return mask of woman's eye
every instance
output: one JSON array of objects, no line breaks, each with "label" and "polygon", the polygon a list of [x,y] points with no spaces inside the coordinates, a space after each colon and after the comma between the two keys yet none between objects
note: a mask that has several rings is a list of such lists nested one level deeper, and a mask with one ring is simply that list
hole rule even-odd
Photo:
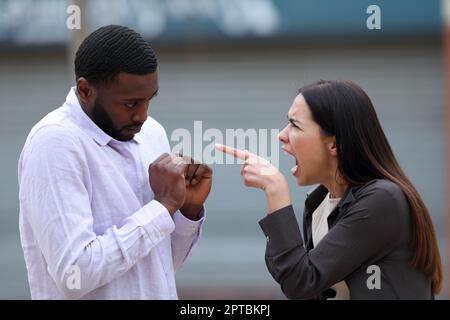
[{"label": "woman's eye", "polygon": [[302,128],[301,128],[295,124],[291,122],[290,121],[290,125],[296,129],[294,130],[298,130],[303,131]]}]

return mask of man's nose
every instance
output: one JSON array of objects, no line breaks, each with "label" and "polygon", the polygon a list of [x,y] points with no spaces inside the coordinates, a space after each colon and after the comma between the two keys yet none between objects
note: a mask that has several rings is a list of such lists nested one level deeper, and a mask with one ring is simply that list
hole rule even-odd
[{"label": "man's nose", "polygon": [[148,104],[146,103],[141,103],[136,109],[133,115],[132,120],[137,123],[141,123],[145,122],[148,116]]}]

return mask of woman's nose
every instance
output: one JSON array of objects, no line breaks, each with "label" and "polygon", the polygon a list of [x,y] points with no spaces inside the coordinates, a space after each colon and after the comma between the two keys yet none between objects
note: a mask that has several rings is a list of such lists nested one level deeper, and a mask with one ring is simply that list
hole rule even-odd
[{"label": "woman's nose", "polygon": [[285,144],[288,143],[287,126],[278,134],[278,139],[283,143]]}]

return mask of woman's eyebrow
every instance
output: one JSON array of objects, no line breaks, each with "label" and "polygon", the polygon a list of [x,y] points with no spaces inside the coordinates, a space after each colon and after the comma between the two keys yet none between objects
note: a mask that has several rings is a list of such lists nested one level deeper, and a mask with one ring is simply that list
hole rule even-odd
[{"label": "woman's eyebrow", "polygon": [[303,124],[298,120],[292,117],[287,116],[288,121],[294,124],[301,124],[299,125]]}]

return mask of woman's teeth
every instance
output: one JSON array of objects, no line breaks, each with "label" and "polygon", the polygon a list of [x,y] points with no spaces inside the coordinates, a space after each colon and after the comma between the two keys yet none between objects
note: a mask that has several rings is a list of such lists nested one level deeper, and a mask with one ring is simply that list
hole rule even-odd
[{"label": "woman's teeth", "polygon": [[291,173],[295,176],[297,174],[298,168],[298,162],[294,155],[292,153],[288,152],[287,151],[283,149],[285,155],[290,155],[294,157],[296,164],[295,166],[291,168]]}]

